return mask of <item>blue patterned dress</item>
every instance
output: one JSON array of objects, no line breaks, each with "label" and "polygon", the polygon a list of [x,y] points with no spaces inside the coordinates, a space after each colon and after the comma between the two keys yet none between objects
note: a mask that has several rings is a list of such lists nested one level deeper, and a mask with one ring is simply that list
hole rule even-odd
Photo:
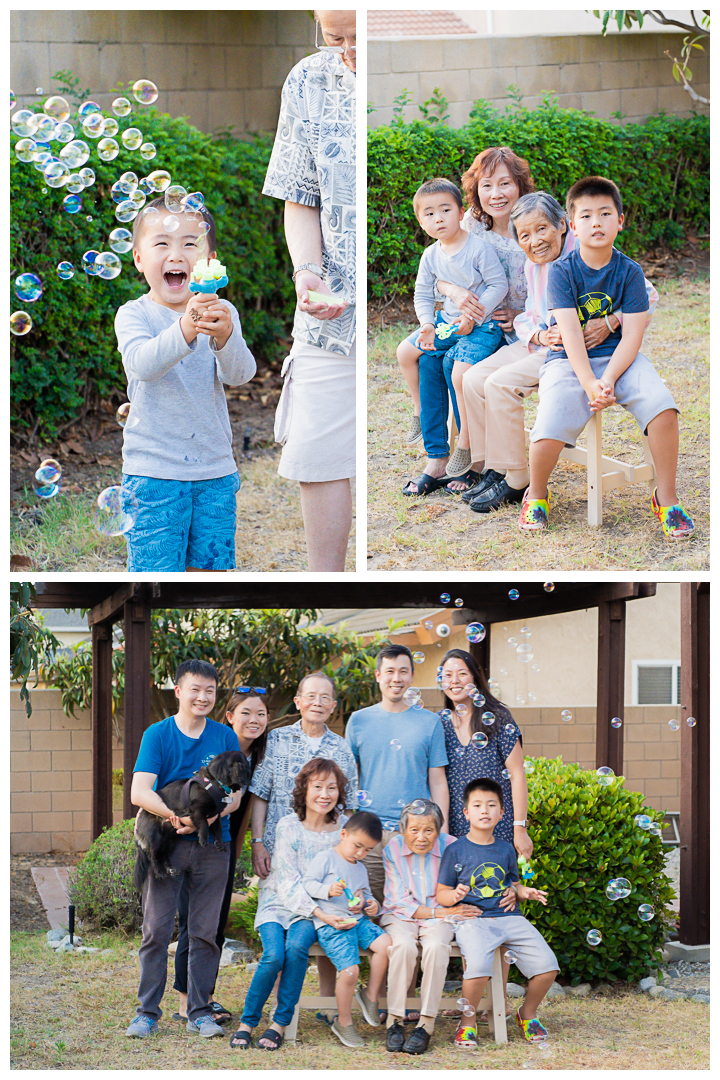
[{"label": "blue patterned dress", "polygon": [[514,833],[513,823],[514,817],[511,782],[501,776],[507,758],[522,734],[509,711],[503,706],[496,706],[493,710],[496,716],[495,729],[487,746],[482,751],[469,744],[466,748],[459,740],[451,719],[441,718],[445,735],[446,749],[449,763],[446,769],[450,798],[449,833],[458,838],[467,834],[470,826],[463,813],[463,791],[468,782],[479,777],[486,777],[499,783],[503,791],[504,805],[503,817],[494,832],[495,838],[504,840],[512,844]]}]

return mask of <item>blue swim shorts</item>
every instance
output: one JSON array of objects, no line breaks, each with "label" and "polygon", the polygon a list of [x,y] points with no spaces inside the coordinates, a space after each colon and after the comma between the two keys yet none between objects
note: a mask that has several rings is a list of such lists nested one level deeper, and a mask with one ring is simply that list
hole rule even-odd
[{"label": "blue swim shorts", "polygon": [[374,940],[383,935],[385,931],[374,923],[366,915],[361,915],[359,922],[353,927],[347,930],[339,930],[324,923],[317,931],[318,941],[324,951],[335,967],[339,971],[359,963],[359,948],[367,949]]},{"label": "blue swim shorts", "polygon": [[139,510],[135,525],[126,536],[129,572],[184,572],[188,566],[203,570],[226,570],[235,568],[236,494],[241,484],[237,471],[220,478],[194,481],[183,481],[123,475],[123,487],[133,492],[137,498]]},{"label": "blue swim shorts", "polygon": [[[446,354],[445,361],[462,362],[472,365],[476,364],[490,356],[504,344],[504,334],[497,322],[493,320],[475,326],[470,334],[459,336],[454,333],[445,339],[438,337],[437,328],[442,325],[449,325],[438,311],[435,316],[436,335],[433,349],[422,352],[437,352]],[[418,329],[408,339],[417,349],[421,348],[418,344],[420,330]]]}]

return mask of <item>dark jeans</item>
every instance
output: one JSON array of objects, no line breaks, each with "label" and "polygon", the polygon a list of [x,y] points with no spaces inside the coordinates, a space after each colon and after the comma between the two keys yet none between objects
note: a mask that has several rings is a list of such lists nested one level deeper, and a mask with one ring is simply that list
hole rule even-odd
[{"label": "dark jeans", "polygon": [[208,1012],[208,1002],[219,961],[220,952],[216,940],[223,890],[227,880],[228,852],[219,852],[212,844],[202,848],[197,842],[179,839],[169,862],[179,873],[160,881],[150,873],[143,888],[143,936],[139,953],[140,967],[139,1005],[137,1012],[158,1020],[162,1014],[160,1003],[165,991],[167,975],[167,949],[172,937],[179,894],[184,880],[188,881],[189,906],[188,913],[189,950],[188,973],[188,1018],[194,1020]]},{"label": "dark jeans", "polygon": [[[182,993],[187,993],[188,979],[188,958],[189,946],[188,923],[189,889],[186,879],[179,893],[177,908],[179,932],[175,957],[175,976],[173,988]],[[219,917],[216,938],[218,949],[222,950],[225,938],[224,934],[230,907],[236,864],[236,854],[234,841],[230,841],[228,876]],[[215,968],[210,995],[214,994],[217,977],[220,955],[218,955],[218,961]]]},{"label": "dark jeans", "polygon": [[317,935],[312,918],[295,921],[286,931],[279,923],[271,922],[262,924],[258,929],[263,945],[263,952],[246,997],[241,1022],[253,1028],[259,1023],[263,1007],[270,996],[278,973],[283,969],[277,995],[277,1005],[273,1021],[285,1028],[293,1018],[295,1007],[300,997],[307,967],[310,946],[317,941]]}]

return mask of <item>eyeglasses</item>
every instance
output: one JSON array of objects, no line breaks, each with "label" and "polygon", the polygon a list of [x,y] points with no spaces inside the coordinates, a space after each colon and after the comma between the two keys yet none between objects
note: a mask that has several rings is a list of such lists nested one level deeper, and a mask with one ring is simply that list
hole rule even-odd
[{"label": "eyeglasses", "polygon": [[337,54],[342,54],[347,53],[352,55],[356,54],[356,45],[329,46],[319,42],[319,37],[320,25],[316,20],[316,32],[315,45],[317,49]]},{"label": "eyeglasses", "polygon": [[234,689],[233,694],[255,693],[261,695],[267,694],[267,690],[265,688],[257,687],[241,686]]},{"label": "eyeglasses", "polygon": [[321,695],[313,694],[303,694],[301,698],[302,701],[308,703],[313,703],[318,702],[322,705],[326,705],[330,704],[335,700],[332,696],[325,694]]}]

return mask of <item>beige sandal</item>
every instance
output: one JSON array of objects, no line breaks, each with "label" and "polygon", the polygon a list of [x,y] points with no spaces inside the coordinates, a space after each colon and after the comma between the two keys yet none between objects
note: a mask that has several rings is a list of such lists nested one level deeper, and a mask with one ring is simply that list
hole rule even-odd
[{"label": "beige sandal", "polygon": [[472,463],[472,457],[470,449],[456,448],[453,454],[447,463],[446,468],[446,475],[453,477],[462,476],[467,472]]}]

